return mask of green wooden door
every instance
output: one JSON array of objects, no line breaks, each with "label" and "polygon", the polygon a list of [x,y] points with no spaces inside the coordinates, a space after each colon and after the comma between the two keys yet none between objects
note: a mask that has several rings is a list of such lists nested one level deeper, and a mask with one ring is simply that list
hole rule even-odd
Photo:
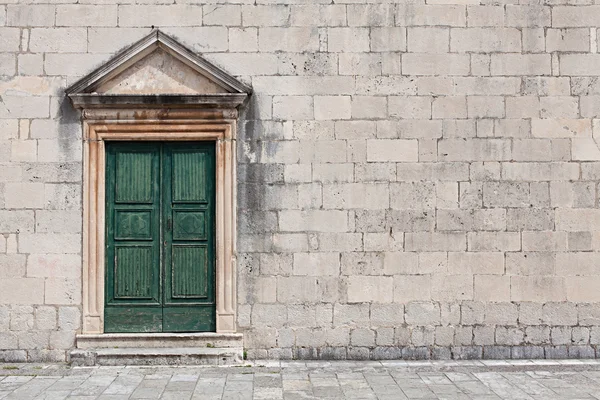
[{"label": "green wooden door", "polygon": [[185,332],[215,331],[215,143],[142,143],[106,142],[106,245],[105,332]]}]

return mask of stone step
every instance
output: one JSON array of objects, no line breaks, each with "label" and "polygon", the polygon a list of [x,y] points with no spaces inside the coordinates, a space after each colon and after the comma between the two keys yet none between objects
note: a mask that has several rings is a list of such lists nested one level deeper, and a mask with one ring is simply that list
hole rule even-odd
[{"label": "stone step", "polygon": [[109,349],[120,348],[243,348],[243,335],[240,333],[225,333],[204,332],[200,333],[120,333],[98,334],[81,334],[77,335],[77,349],[100,349],[105,348]]},{"label": "stone step", "polygon": [[138,365],[235,365],[243,362],[243,348],[210,348],[206,347],[202,348],[178,347],[180,348],[128,348],[76,349],[71,351],[70,356],[70,364],[76,366],[90,366],[94,365],[107,366]]}]

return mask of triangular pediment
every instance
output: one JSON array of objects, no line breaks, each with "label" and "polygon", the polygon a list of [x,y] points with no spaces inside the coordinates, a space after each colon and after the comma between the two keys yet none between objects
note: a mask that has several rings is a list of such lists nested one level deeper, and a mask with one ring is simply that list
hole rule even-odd
[{"label": "triangular pediment", "polygon": [[205,94],[228,93],[226,89],[212,80],[201,74],[160,48],[154,51],[112,78],[100,84],[95,91],[102,94],[191,94]]},{"label": "triangular pediment", "polygon": [[171,104],[180,100],[186,104],[212,105],[218,106],[226,103],[236,107],[251,93],[251,89],[229,74],[183,46],[172,38],[156,30],[149,35],[122,51],[106,63],[72,85],[65,91],[76,107],[82,107],[104,104],[123,104],[134,101],[146,104],[164,102]]}]

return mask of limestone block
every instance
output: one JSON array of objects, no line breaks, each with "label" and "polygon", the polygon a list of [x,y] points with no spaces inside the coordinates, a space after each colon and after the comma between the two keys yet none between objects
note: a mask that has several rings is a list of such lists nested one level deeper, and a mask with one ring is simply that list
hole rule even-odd
[{"label": "limestone block", "polygon": [[521,246],[520,234],[515,232],[470,232],[468,235],[468,250],[477,252],[481,251],[485,252],[508,251],[519,251]]},{"label": "limestone block", "polygon": [[449,50],[449,41],[450,31],[448,28],[434,27],[411,27],[407,29],[407,34],[408,52],[426,53],[447,53]]},{"label": "limestone block", "polygon": [[479,301],[488,301],[497,302],[510,301],[510,278],[506,276],[492,275],[475,275],[474,278],[473,299]]},{"label": "limestone block", "polygon": [[[33,211],[21,210],[23,211],[9,210],[0,210],[0,233],[27,232],[33,232],[34,228],[33,224],[34,222],[34,215]],[[16,186],[20,188],[20,183]]]},{"label": "limestone block", "polygon": [[237,52],[254,52],[258,51],[258,29],[254,27],[248,27],[246,28],[229,28],[229,47],[230,51]]},{"label": "limestone block", "polygon": [[362,5],[359,4],[355,5],[349,5],[347,8],[347,17],[349,26],[365,26],[369,27],[376,26],[392,26],[394,23],[394,7],[389,4],[372,4]]},{"label": "limestone block", "polygon": [[25,276],[25,267],[26,259],[25,255],[17,254],[0,254],[0,278],[17,278]]},{"label": "limestone block", "polygon": [[354,164],[350,163],[328,163],[326,164],[312,164],[312,179],[316,182],[330,183],[354,181]]},{"label": "limestone block", "polygon": [[143,28],[132,28],[120,27],[116,28],[100,27],[91,27],[88,31],[88,52],[93,53],[97,53],[112,54],[134,42],[144,35],[148,31]]},{"label": "limestone block", "polygon": [[62,306],[58,308],[58,326],[59,330],[68,331],[74,331],[80,328],[81,324],[81,310],[77,307]]},{"label": "limestone block", "polygon": [[20,28],[14,28],[0,27],[0,51],[5,52],[13,52],[19,50],[20,38]]},{"label": "limestone block", "polygon": [[379,76],[377,77],[357,77],[355,93],[361,95],[370,95],[374,96],[391,95],[416,95],[417,93],[416,84],[414,78],[410,78],[401,76]]},{"label": "limestone block", "polygon": [[66,5],[58,5],[56,9],[56,26],[76,26],[80,27],[99,26],[112,27],[117,25],[117,5],[95,5],[73,4]]},{"label": "limestone block", "polygon": [[62,278],[47,278],[45,281],[45,297],[44,304],[70,305],[76,305],[81,303],[81,281]]},{"label": "limestone block", "polygon": [[256,77],[253,81],[253,86],[256,91],[268,95],[282,95],[286,96],[301,95],[333,95],[354,94],[355,90],[355,82],[354,77],[342,76],[269,76],[267,77]]},{"label": "limestone block", "polygon": [[21,233],[19,236],[19,252],[29,254],[33,253],[62,254],[79,254],[81,250],[81,235],[77,234],[43,234]]},{"label": "limestone block", "polygon": [[367,140],[367,161],[372,162],[416,162],[418,159],[418,142],[415,140],[402,140],[398,139],[394,140],[380,139],[375,139],[371,140]]},{"label": "limestone block", "polygon": [[496,5],[467,5],[467,22],[469,27],[495,27],[504,25],[504,7]]},{"label": "limestone block", "polygon": [[466,250],[466,239],[464,233],[434,233],[419,232],[415,233],[407,233],[405,237],[405,245],[407,251],[462,251]]},{"label": "limestone block", "polygon": [[0,280],[0,304],[44,304],[44,280],[37,278],[8,278],[6,279]]},{"label": "limestone block", "polygon": [[184,4],[173,4],[171,5],[155,5],[150,9],[147,7],[139,5],[123,5],[119,7],[119,18],[120,26],[131,27],[168,26],[174,27],[183,26],[197,26],[202,19],[202,8]]},{"label": "limestone block", "polygon": [[506,253],[506,273],[510,275],[553,275],[555,271],[555,256],[553,253],[520,252],[516,253]]},{"label": "limestone block", "polygon": [[419,326],[412,329],[411,334],[411,343],[415,346],[430,346],[434,344],[435,328],[429,326],[427,327]]},{"label": "limestone block", "polygon": [[49,331],[28,331],[20,334],[18,338],[18,349],[47,349],[49,344]]},{"label": "limestone block", "polygon": [[293,210],[284,210],[279,213],[280,223],[280,230],[295,232],[301,231],[332,232],[343,232],[347,230],[348,224],[348,216],[346,211],[328,210],[309,210],[305,211]]},{"label": "limestone block", "polygon": [[[465,96],[443,96],[434,98],[432,108],[433,118],[467,118],[467,102]],[[444,137],[448,137],[448,135],[444,135]]]},{"label": "limestone block", "polygon": [[428,182],[410,182],[408,183],[396,183],[390,185],[390,193],[391,203],[390,205],[392,209],[411,209],[426,210],[433,209],[436,204],[435,184]]},{"label": "limestone block", "polygon": [[454,52],[481,52],[485,53],[492,52],[521,52],[521,43],[520,30],[513,28],[457,28],[452,30],[450,38],[450,50]]},{"label": "limestone block", "polygon": [[524,333],[522,329],[518,328],[496,327],[496,344],[501,345],[518,345],[524,343]]},{"label": "limestone block", "polygon": [[314,107],[315,119],[320,120],[330,120],[349,119],[351,116],[351,96],[314,96]]},{"label": "limestone block", "polygon": [[[404,306],[397,304],[389,304],[371,303],[370,320],[371,326],[376,328],[387,327],[393,327],[398,326],[404,323]],[[379,328],[376,332],[381,332]]]},{"label": "limestone block", "polygon": [[563,251],[567,249],[567,236],[566,232],[556,232],[552,231],[538,232],[528,232],[524,231],[522,234],[522,247],[523,251]]},{"label": "limestone block", "polygon": [[405,307],[406,313],[405,317],[406,321],[409,325],[425,326],[434,325],[438,325],[440,322],[440,309],[438,303],[424,302],[410,302]]},{"label": "limestone block", "polygon": [[517,325],[517,321],[518,313],[517,305],[512,303],[486,303],[485,308],[485,319],[483,323],[491,325]]},{"label": "limestone block", "polygon": [[570,326],[577,325],[578,322],[576,305],[573,303],[547,303],[543,305],[543,323],[547,325],[561,325]]},{"label": "limestone block", "polygon": [[466,18],[465,7],[460,5],[449,5],[399,4],[396,8],[396,25],[401,26],[426,26],[430,25],[453,26],[459,27],[466,26]]},{"label": "limestone block", "polygon": [[293,274],[296,275],[323,276],[321,275],[339,275],[340,267],[340,257],[339,253],[332,252],[334,253],[298,253],[294,254],[293,269]]},{"label": "limestone block", "polygon": [[334,327],[346,326],[359,327],[369,326],[369,304],[346,304],[336,303],[334,306],[333,321]]},{"label": "limestone block", "polygon": [[[324,140],[320,141],[301,141],[300,144],[299,155],[301,163],[341,163],[346,162],[348,149],[346,141],[338,140]],[[294,151],[297,158],[298,154],[298,147],[294,149],[290,149],[290,153]],[[284,162],[292,162],[288,159],[288,161],[280,160]]]},{"label": "limestone block", "polygon": [[563,301],[567,299],[566,292],[566,281],[563,277],[541,276],[511,276],[511,301],[530,301],[534,302],[557,301]]},{"label": "limestone block", "polygon": [[451,346],[454,342],[454,335],[455,327],[444,327],[438,326],[435,330],[435,344],[441,346]]},{"label": "limestone block", "polygon": [[394,280],[392,277],[374,276],[351,276],[348,278],[347,297],[349,303],[370,302],[388,303],[392,301],[394,288]]},{"label": "limestone block", "polygon": [[293,26],[342,26],[346,25],[346,6],[343,4],[295,4],[291,6],[291,13],[290,24]]},{"label": "limestone block", "polygon": [[28,306],[20,306],[12,308],[10,318],[10,331],[25,331],[32,330],[34,326],[34,321],[33,308]]},{"label": "limestone block", "polygon": [[319,251],[363,251],[362,234],[358,233],[339,233],[333,232],[331,233],[318,233],[317,235]]},{"label": "limestone block", "polygon": [[36,307],[35,314],[35,327],[40,330],[52,330],[56,329],[57,323],[57,311],[55,307],[44,306]]},{"label": "limestone block", "polygon": [[384,273],[383,266],[384,255],[380,253],[370,252],[353,252],[349,253],[341,253],[341,275],[356,275],[360,276],[369,275],[381,275]]},{"label": "limestone block", "polygon": [[362,328],[357,329],[353,329],[350,334],[350,345],[354,346],[358,346],[371,347],[375,345],[375,331],[368,329]]},{"label": "limestone block", "polygon": [[[388,113],[391,118],[412,119],[422,119],[426,120],[431,119],[431,106],[432,98],[428,96],[390,96],[388,99]],[[414,135],[414,133],[410,135],[402,135],[406,137],[419,137],[423,134]]]},{"label": "limestone block", "polygon": [[302,119],[313,119],[313,98],[308,96],[275,96],[273,99],[273,117],[277,119],[291,120]]},{"label": "limestone block", "polygon": [[566,281],[567,298],[569,301],[580,302],[600,302],[600,297],[593,289],[594,285],[600,283],[600,278],[588,276],[582,277],[573,276],[575,277],[569,277]]},{"label": "limestone block", "polygon": [[[243,5],[241,8],[243,26],[255,26],[259,27],[270,26],[285,26],[290,19],[290,7],[285,5]],[[240,25],[234,23],[233,25]],[[216,6],[210,6],[211,8]],[[205,11],[205,17],[206,15],[206,9]]]},{"label": "limestone block", "polygon": [[32,28],[30,36],[30,44],[29,49],[33,52],[81,52],[85,53],[87,49],[87,39],[86,28]]},{"label": "limestone block", "polygon": [[551,327],[551,343],[554,345],[558,345],[571,344],[571,337],[572,327]]},{"label": "limestone block", "polygon": [[489,345],[487,346],[495,345],[496,341],[495,340],[495,326],[477,326],[473,328],[473,343],[478,346],[485,345],[483,346]]},{"label": "limestone block", "polygon": [[432,299],[431,292],[431,277],[428,275],[396,275],[394,278],[394,294],[393,299],[395,303],[408,303],[412,301],[429,301]]},{"label": "limestone block", "polygon": [[473,275],[440,275],[433,275],[431,281],[431,295],[432,299],[442,302],[469,300],[473,300]]},{"label": "limestone block", "polygon": [[255,304],[252,309],[251,319],[254,326],[281,327],[287,322],[287,310],[284,305],[276,304]]},{"label": "limestone block", "polygon": [[470,69],[470,60],[468,55],[462,54],[439,53],[435,54],[417,53],[405,53],[402,57],[402,73],[406,75],[467,75]]},{"label": "limestone block", "polygon": [[328,52],[360,52],[362,51],[369,52],[369,28],[351,28],[341,27],[339,28],[328,28],[327,32],[328,34]]},{"label": "limestone block", "polygon": [[365,119],[380,118],[385,118],[387,115],[387,97],[365,96],[353,96],[351,104],[351,114],[352,118],[356,119],[367,118]]},{"label": "limestone block", "polygon": [[600,309],[596,305],[592,304],[579,304],[577,308],[578,310],[578,317],[579,325],[587,326],[600,324]]},{"label": "limestone block", "polygon": [[75,332],[70,332],[54,331],[50,333],[49,341],[49,345],[51,349],[64,349],[68,350],[73,348],[75,345]]},{"label": "limestone block", "polygon": [[438,145],[438,156],[444,161],[496,161],[509,160],[511,157],[510,141],[503,139],[441,139]]},{"label": "limestone block", "polygon": [[296,277],[277,277],[277,298],[278,302],[291,304],[307,302],[314,302],[318,301],[322,302],[337,301],[339,296],[338,291],[339,279],[319,277],[321,278],[294,276]]},{"label": "limestone block", "polygon": [[56,6],[49,4],[22,5],[16,4],[12,4],[7,7],[6,14],[6,25],[11,26],[54,26],[54,22],[56,11]]},{"label": "limestone block", "polygon": [[[164,32],[175,37],[194,51],[197,52],[222,52],[228,50],[228,33],[226,27],[219,26],[197,27],[197,22],[188,21],[192,16],[180,20],[183,22],[167,24],[174,27],[164,28]],[[181,18],[175,14],[180,12],[185,13],[185,8],[174,12],[174,18]],[[142,26],[148,26],[146,21],[142,21]],[[169,10],[164,10],[163,12],[169,13]],[[176,27],[184,25],[187,27]]]},{"label": "limestone block", "polygon": [[375,136],[376,130],[376,126],[374,122],[370,121],[337,121],[335,124],[335,135],[336,139],[352,139],[350,140],[358,139],[371,138]]},{"label": "limestone block", "polygon": [[382,65],[381,54],[375,53],[353,53],[347,52],[339,54],[339,74],[342,75],[374,76],[381,75]]},{"label": "limestone block", "polygon": [[600,12],[600,6],[585,6],[581,7],[563,6],[558,6],[553,8],[552,17],[552,27],[583,27],[596,26],[600,21],[599,10]]},{"label": "limestone block", "polygon": [[370,50],[374,52],[402,51],[406,50],[407,43],[406,34],[406,29],[402,27],[372,27],[370,37]]}]

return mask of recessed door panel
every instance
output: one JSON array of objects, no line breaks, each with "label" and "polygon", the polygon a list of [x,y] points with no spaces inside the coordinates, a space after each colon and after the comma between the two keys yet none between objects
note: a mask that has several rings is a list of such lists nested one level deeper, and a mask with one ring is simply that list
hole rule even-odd
[{"label": "recessed door panel", "polygon": [[215,143],[192,143],[108,143],[106,147],[106,255],[105,332],[161,332],[215,331]]}]

